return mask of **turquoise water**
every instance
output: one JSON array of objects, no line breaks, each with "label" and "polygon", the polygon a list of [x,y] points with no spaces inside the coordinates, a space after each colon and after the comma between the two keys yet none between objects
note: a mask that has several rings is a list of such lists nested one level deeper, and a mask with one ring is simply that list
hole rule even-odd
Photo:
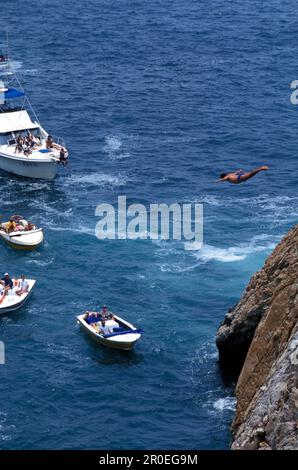
[{"label": "turquoise water", "polygon": [[[224,449],[229,447],[229,427],[234,411],[233,386],[225,382],[218,371],[215,332],[229,306],[235,304],[253,272],[261,267],[266,257],[287,230],[297,221],[298,205],[296,172],[297,134],[297,108],[290,103],[290,82],[298,78],[295,60],[297,15],[295,2],[275,0],[266,6],[256,1],[231,2],[215,1],[114,1],[28,1],[20,14],[21,1],[3,1],[2,25],[8,25],[15,68],[45,129],[64,137],[72,155],[68,169],[61,169],[55,182],[34,182],[0,173],[1,214],[21,213],[45,228],[45,246],[33,253],[18,253],[1,244],[1,270],[18,274],[22,272],[38,280],[33,296],[22,310],[0,318],[0,338],[6,345],[6,365],[0,367],[0,449],[94,449],[175,449]],[[178,241],[99,241],[95,236],[95,207],[102,202],[114,204],[122,193],[133,203],[203,202],[204,206],[204,248],[200,251],[188,253]],[[75,315],[104,303],[146,332],[133,352],[127,354],[98,347],[76,328]],[[246,169],[269,163],[271,170],[240,186],[213,184],[223,170]]]}]

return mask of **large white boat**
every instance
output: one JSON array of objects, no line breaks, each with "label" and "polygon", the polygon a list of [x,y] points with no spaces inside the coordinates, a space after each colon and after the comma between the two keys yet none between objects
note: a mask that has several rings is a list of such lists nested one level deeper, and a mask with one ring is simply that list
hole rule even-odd
[{"label": "large white boat", "polygon": [[[68,152],[64,145],[59,143],[58,139],[53,139],[43,128],[39,122],[31,106],[29,101],[16,76],[13,72],[7,72],[7,63],[3,74],[0,67],[0,169],[10,173],[25,177],[51,180],[55,177],[59,164],[65,165],[67,161]],[[32,113],[34,117],[29,116]],[[29,108],[31,111],[29,115]]]}]

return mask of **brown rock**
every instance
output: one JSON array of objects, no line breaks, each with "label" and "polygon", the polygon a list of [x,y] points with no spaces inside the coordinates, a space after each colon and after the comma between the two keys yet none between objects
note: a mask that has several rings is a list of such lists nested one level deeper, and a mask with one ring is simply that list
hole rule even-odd
[{"label": "brown rock", "polygon": [[265,314],[276,296],[289,286],[293,285],[298,278],[298,224],[284,238],[275,249],[265,263],[264,267],[252,277],[247,288],[238,303],[233,310],[226,314],[225,318],[217,333],[216,341],[219,352],[220,365],[227,369],[233,369],[239,372],[243,364],[258,324]]},{"label": "brown rock", "polygon": [[263,268],[253,276],[247,288],[236,307],[228,313],[218,331],[217,342],[222,367],[231,369],[231,365],[236,368],[242,368],[236,387],[237,409],[232,428],[234,439],[232,449],[298,449],[298,432],[297,428],[298,418],[298,224],[286,235],[267,260]]}]

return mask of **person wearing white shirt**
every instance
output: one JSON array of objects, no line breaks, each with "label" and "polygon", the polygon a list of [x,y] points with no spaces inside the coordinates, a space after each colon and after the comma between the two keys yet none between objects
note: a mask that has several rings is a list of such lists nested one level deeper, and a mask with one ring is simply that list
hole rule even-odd
[{"label": "person wearing white shirt", "polygon": [[101,319],[100,332],[101,333],[105,335],[113,333],[113,328],[110,327],[106,325],[106,323],[104,319],[102,321]]},{"label": "person wearing white shirt", "polygon": [[29,288],[29,284],[27,280],[26,280],[24,275],[21,276],[21,281],[19,287],[20,287],[16,292],[16,294],[20,296],[21,295],[28,292]]}]

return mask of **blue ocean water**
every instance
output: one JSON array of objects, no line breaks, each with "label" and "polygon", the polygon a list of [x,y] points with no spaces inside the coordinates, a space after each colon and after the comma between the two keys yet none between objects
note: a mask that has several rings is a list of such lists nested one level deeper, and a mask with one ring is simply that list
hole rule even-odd
[{"label": "blue ocean water", "polygon": [[[252,273],[256,271],[285,232],[298,220],[297,171],[297,108],[290,103],[290,82],[298,78],[295,56],[297,23],[296,2],[275,0],[267,4],[258,1],[160,0],[118,0],[38,1],[2,0],[1,31],[4,43],[6,26],[10,32],[10,47],[17,73],[45,129],[64,137],[71,152],[71,164],[52,182],[30,181],[0,173],[1,214],[21,213],[45,227],[46,242],[38,252],[18,253],[1,244],[1,270],[30,275],[38,280],[33,297],[21,311],[0,318],[0,338],[6,345],[6,364],[0,367],[0,449],[162,449],[227,449],[230,441],[229,428],[234,409],[233,386],[224,381],[218,369],[214,335],[227,309],[236,302]],[[203,202],[204,206],[204,248],[196,252],[186,252],[181,241],[99,241],[95,236],[95,207],[102,202],[114,204],[122,193],[132,202]],[[78,330],[74,316],[87,308],[94,308],[103,303],[146,331],[133,352],[127,354],[98,347]],[[271,170],[239,186],[213,184],[221,171],[254,167],[268,163]]]}]

